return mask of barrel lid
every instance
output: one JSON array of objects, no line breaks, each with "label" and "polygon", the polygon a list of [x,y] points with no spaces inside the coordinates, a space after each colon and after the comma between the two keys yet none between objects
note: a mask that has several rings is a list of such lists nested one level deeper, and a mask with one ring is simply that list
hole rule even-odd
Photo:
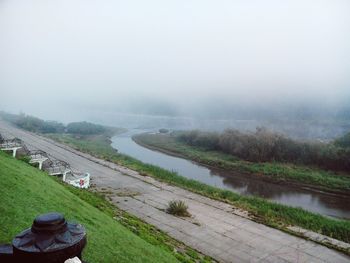
[{"label": "barrel lid", "polygon": [[31,253],[42,252],[51,252],[64,249],[70,247],[83,240],[86,234],[85,228],[81,225],[67,222],[62,214],[58,213],[47,213],[36,217],[31,228],[23,231],[15,237],[12,243],[15,248],[22,251]]},{"label": "barrel lid", "polygon": [[62,214],[58,213],[48,213],[46,214],[40,215],[36,217],[31,228],[32,232],[39,233],[49,232],[52,233],[65,231],[67,226],[65,219]]}]

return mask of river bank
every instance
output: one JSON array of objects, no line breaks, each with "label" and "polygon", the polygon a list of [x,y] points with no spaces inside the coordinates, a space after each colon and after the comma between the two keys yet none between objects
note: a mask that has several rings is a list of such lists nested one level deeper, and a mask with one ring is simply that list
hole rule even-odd
[{"label": "river bank", "polygon": [[49,137],[69,145],[79,150],[129,168],[143,174],[156,178],[157,180],[165,182],[217,200],[223,201],[248,212],[252,220],[289,232],[288,227],[292,225],[298,226],[350,243],[350,222],[346,220],[337,220],[329,218],[303,210],[304,209],[290,207],[267,201],[261,198],[243,196],[230,191],[221,189],[204,184],[194,180],[187,179],[174,172],[168,171],[159,167],[141,162],[133,158],[116,152],[114,148],[105,140],[91,141],[87,138],[82,138],[78,139],[70,136],[61,136],[57,134]]},{"label": "river bank", "polygon": [[224,190],[228,190],[243,196],[253,196],[263,198],[270,201],[293,207],[299,207],[308,211],[326,216],[338,218],[350,219],[350,209],[348,205],[349,196],[315,190],[295,184],[279,183],[272,182],[267,178],[260,176],[255,176],[235,170],[227,170],[207,165],[204,165],[186,158],[169,154],[142,146],[133,140],[132,136],[141,132],[138,129],[124,134],[112,137],[112,146],[121,153],[132,157],[145,163],[154,165],[170,171],[175,171],[178,175]]},{"label": "river bank", "polygon": [[241,160],[231,155],[215,151],[209,151],[197,147],[189,146],[176,140],[174,136],[162,134],[144,134],[146,133],[133,136],[133,140],[144,147],[171,155],[188,159],[208,167],[219,168],[228,171],[236,171],[242,173],[246,176],[257,178],[260,180],[274,183],[287,185],[314,191],[323,191],[334,194],[350,197],[350,176],[343,174],[336,174],[333,172],[322,170],[317,168],[291,164],[273,163],[254,163]]}]

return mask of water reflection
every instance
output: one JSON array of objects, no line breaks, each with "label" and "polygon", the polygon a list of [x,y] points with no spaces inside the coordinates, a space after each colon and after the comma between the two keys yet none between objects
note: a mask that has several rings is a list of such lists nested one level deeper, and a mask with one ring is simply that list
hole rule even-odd
[{"label": "water reflection", "polygon": [[334,217],[350,219],[350,200],[349,196],[339,196],[328,194],[308,191],[304,189],[274,184],[260,180],[256,178],[249,177],[241,173],[210,168],[205,167],[184,159],[168,155],[158,152],[150,150],[139,145],[132,141],[131,136],[134,132],[118,136],[112,137],[112,146],[122,153],[129,155],[144,162],[156,165],[171,171],[175,171],[184,177],[200,181],[204,183],[224,189],[228,189],[244,195],[253,195],[269,199],[279,203],[297,207],[301,207],[307,210]]}]

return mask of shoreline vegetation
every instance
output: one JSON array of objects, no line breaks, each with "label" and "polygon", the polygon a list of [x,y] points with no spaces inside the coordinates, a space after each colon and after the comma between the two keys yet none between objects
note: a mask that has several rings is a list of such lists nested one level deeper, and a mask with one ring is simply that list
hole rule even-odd
[{"label": "shoreline vegetation", "polygon": [[[88,136],[77,138],[68,134],[48,134],[45,136],[72,147],[78,150],[129,168],[138,172],[142,175],[150,176],[167,183],[177,186],[213,199],[223,201],[248,212],[252,220],[293,234],[286,228],[291,225],[298,226],[345,242],[350,243],[350,221],[346,220],[328,218],[321,215],[306,211],[300,208],[290,207],[272,202],[258,197],[250,197],[240,195],[228,190],[221,189],[193,180],[183,177],[174,172],[169,171],[156,166],[144,163],[136,159],[126,155],[118,153],[110,144],[110,137],[104,137],[92,138]],[[343,252],[350,254],[349,250]]]},{"label": "shoreline vegetation", "polygon": [[264,163],[271,162],[292,164],[310,166],[337,172],[350,172],[350,148],[347,144],[350,140],[350,133],[345,135],[327,143],[319,140],[298,140],[292,139],[282,134],[271,131],[264,127],[257,127],[255,132],[244,132],[234,129],[227,129],[222,132],[214,132],[197,130],[183,131],[175,131],[170,134],[178,141],[190,146],[198,147],[207,151],[215,151],[227,154],[238,159],[256,163]]},{"label": "shoreline vegetation", "polygon": [[181,157],[198,163],[205,166],[222,169],[228,171],[242,172],[246,176],[252,176],[267,181],[279,184],[287,184],[293,186],[319,191],[319,190],[342,195],[350,196],[350,175],[343,172],[338,172],[323,170],[317,167],[287,163],[275,162],[251,162],[243,160],[231,155],[219,151],[209,150],[202,147],[190,146],[178,139],[176,135],[166,134],[152,134],[144,133],[131,137],[136,143],[144,147],[171,155]]}]

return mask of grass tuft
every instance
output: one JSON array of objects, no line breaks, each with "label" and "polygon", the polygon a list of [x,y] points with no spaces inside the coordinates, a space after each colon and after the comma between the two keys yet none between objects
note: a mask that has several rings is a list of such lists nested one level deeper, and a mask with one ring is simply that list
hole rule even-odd
[{"label": "grass tuft", "polygon": [[190,217],[191,216],[189,212],[188,211],[188,207],[185,203],[184,201],[180,200],[173,200],[168,203],[167,211],[166,209],[166,211],[170,214],[178,216],[186,217]]}]

